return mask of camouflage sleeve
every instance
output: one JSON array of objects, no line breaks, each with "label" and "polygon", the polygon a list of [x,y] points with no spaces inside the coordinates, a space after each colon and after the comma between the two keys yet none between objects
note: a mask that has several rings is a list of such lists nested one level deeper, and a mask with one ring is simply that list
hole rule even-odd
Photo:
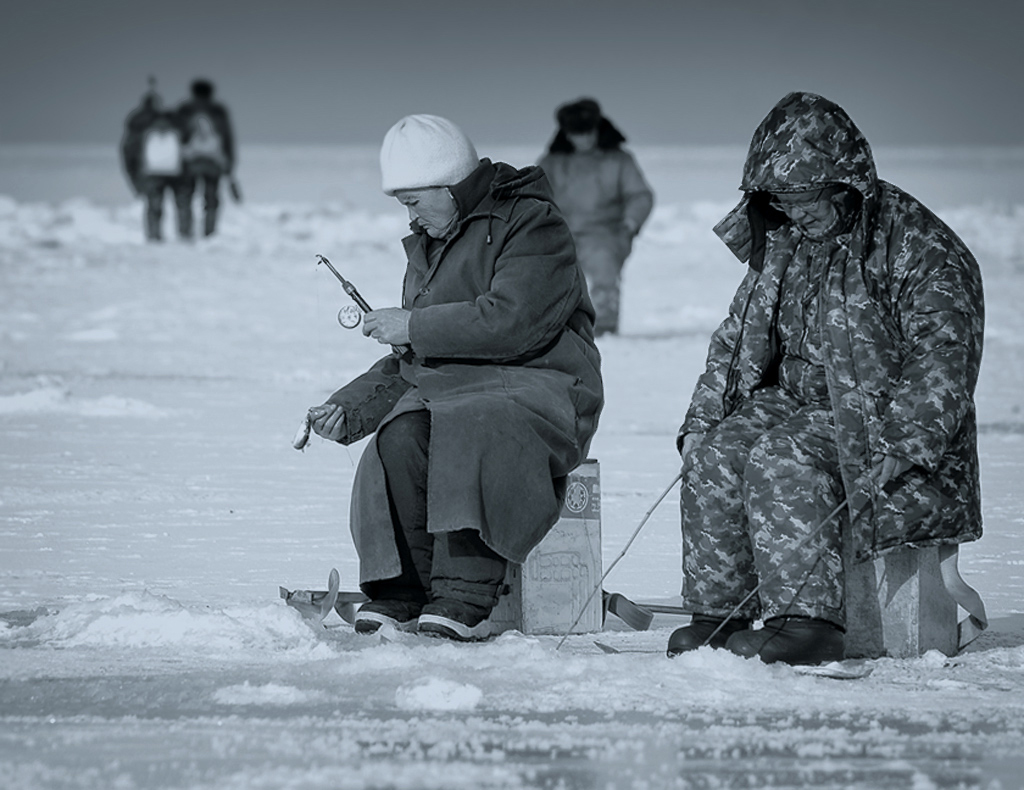
[{"label": "camouflage sleeve", "polygon": [[902,376],[883,415],[881,450],[934,472],[972,405],[980,365],[984,318],[983,294],[978,266],[970,252],[956,239],[936,230],[912,229],[899,238],[892,270],[898,284],[895,307],[904,344]]},{"label": "camouflage sleeve", "polygon": [[686,416],[677,436],[677,444],[681,444],[683,435],[696,432],[705,433],[719,423],[725,416],[724,400],[729,370],[733,363],[734,352],[742,324],[743,311],[750,298],[751,292],[760,275],[749,267],[734,296],[727,316],[712,335],[706,360],[705,370],[697,381]]}]

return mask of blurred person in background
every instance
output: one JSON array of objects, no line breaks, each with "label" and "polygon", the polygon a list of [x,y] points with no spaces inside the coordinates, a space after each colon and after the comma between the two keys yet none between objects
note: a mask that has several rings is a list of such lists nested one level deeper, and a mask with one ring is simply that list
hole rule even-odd
[{"label": "blurred person in background", "polygon": [[397,122],[385,136],[380,155],[383,191],[407,208],[413,233],[403,239],[407,259],[402,305],[367,312],[363,332],[383,344],[400,347],[309,412],[311,427],[318,435],[348,445],[376,432],[362,454],[353,485],[349,526],[360,558],[360,586],[370,599],[356,614],[356,631],[370,634],[385,625],[466,641],[489,636],[488,618],[504,585],[507,562],[522,563],[558,519],[569,473],[586,458],[603,403],[603,387],[593,329],[594,313],[569,230],[551,196],[543,171],[480,159],[470,139],[452,121],[432,115],[410,115]]},{"label": "blurred person in background", "polygon": [[148,89],[139,104],[126,119],[120,148],[123,167],[135,195],[144,198],[144,233],[148,241],[162,241],[163,208],[166,190],[177,191],[182,177],[182,153],[181,134],[174,114],[164,109],[161,98],[156,89],[156,81],[151,76]]},{"label": "blurred person in background", "polygon": [[235,140],[229,112],[223,104],[214,100],[214,85],[208,79],[197,79],[191,83],[191,98],[179,106],[176,119],[183,133],[182,153],[184,169],[176,193],[180,234],[187,239],[193,237],[193,197],[199,182],[202,181],[203,209],[203,235],[209,237],[215,233],[220,205],[219,187],[222,176],[227,178],[234,198],[239,199],[238,189],[233,174],[236,162]]},{"label": "blurred person in background", "polygon": [[652,211],[654,196],[633,156],[620,147],[626,139],[602,113],[597,102],[588,97],[561,106],[555,111],[558,129],[548,151],[538,163],[548,177],[555,199],[572,232],[579,261],[584,271],[597,315],[595,330],[597,335],[618,333],[619,324],[621,276],[624,264],[631,251],[633,241]]},{"label": "blurred person in background", "polygon": [[814,93],[789,93],[770,111],[753,135],[742,176],[743,199],[714,229],[747,269],[725,320],[715,332],[676,443],[682,456],[683,601],[694,620],[670,635],[669,656],[708,645],[771,663],[815,664],[844,658],[844,553],[858,563],[904,546],[952,546],[981,537],[982,523],[974,393],[982,356],[984,309],[981,275],[975,258],[953,231],[913,196],[878,178],[868,141],[840,106]]}]

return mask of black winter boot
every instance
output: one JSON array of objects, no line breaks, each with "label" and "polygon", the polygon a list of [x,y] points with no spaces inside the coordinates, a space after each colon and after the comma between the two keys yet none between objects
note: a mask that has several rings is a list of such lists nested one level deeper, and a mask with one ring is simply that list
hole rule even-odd
[{"label": "black winter boot", "polygon": [[388,625],[400,631],[416,631],[418,624],[418,618],[423,607],[423,603],[414,601],[381,599],[368,602],[362,605],[355,615],[355,632],[363,634],[373,634],[383,625]]},{"label": "black winter boot", "polygon": [[487,639],[491,634],[491,625],[488,619],[492,609],[466,602],[450,599],[438,599],[423,606],[418,622],[418,632],[460,641],[477,641]]},{"label": "black winter boot", "polygon": [[751,620],[735,618],[729,619],[721,629],[708,642],[708,639],[722,623],[724,618],[701,615],[693,615],[690,624],[674,631],[670,637],[667,650],[668,657],[672,658],[681,653],[698,649],[706,643],[711,647],[717,649],[725,647],[727,641],[732,634],[749,629],[751,624]]},{"label": "black winter boot", "polygon": [[727,640],[726,649],[746,658],[757,656],[765,663],[783,662],[792,665],[814,665],[834,661],[841,661],[844,656],[844,632],[839,626],[824,620],[798,616],[788,616],[767,619],[762,629],[736,633]]}]

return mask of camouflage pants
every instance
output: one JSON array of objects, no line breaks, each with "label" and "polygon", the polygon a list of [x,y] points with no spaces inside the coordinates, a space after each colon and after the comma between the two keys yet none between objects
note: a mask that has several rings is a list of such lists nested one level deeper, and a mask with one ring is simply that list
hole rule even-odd
[{"label": "camouflage pants", "polygon": [[596,312],[595,329],[596,334],[617,333],[619,324],[621,274],[626,258],[630,251],[631,243],[629,239],[612,234],[581,234],[574,238],[578,259],[585,276],[589,293]]},{"label": "camouflage pants", "polygon": [[832,518],[790,558],[792,551],[843,499],[831,410],[825,405],[802,406],[779,387],[762,389],[713,429],[692,452],[685,466],[681,496],[683,548],[683,605],[693,613],[725,617],[764,579],[763,586],[736,615],[754,620],[789,614],[813,617],[844,625],[843,578],[841,539],[844,512]]}]

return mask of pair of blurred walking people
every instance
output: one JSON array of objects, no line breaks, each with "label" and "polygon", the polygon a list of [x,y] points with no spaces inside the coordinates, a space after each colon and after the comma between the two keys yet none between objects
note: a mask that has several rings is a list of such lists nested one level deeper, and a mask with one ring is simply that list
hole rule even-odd
[{"label": "pair of blurred walking people", "polygon": [[139,104],[126,118],[121,145],[122,164],[134,193],[145,200],[144,229],[147,241],[161,241],[165,193],[171,191],[176,206],[178,235],[185,240],[194,236],[193,198],[201,182],[203,199],[203,235],[208,236],[215,234],[220,206],[220,180],[227,177],[234,198],[239,201],[240,195],[233,174],[236,161],[234,134],[229,113],[225,106],[214,99],[214,85],[206,78],[192,81],[190,98],[175,109],[166,109],[151,77],[149,88]]}]

